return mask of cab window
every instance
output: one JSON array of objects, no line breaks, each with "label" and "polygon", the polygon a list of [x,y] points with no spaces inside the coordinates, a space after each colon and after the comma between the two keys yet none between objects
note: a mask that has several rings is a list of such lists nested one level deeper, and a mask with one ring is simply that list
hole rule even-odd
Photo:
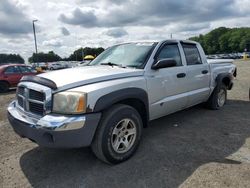
[{"label": "cab window", "polygon": [[31,67],[21,66],[19,67],[22,73],[33,73],[34,71]]},{"label": "cab window", "polygon": [[157,61],[162,59],[166,59],[171,58],[175,60],[177,64],[177,66],[182,66],[181,56],[179,50],[178,45],[176,44],[166,44],[161,50],[159,54],[158,53]]},{"label": "cab window", "polygon": [[6,68],[4,73],[7,74],[16,74],[20,73],[20,71],[18,67],[16,66],[11,66]]},{"label": "cab window", "polygon": [[187,65],[197,65],[202,64],[202,60],[201,59],[200,54],[195,44],[182,44],[183,49],[185,54]]}]

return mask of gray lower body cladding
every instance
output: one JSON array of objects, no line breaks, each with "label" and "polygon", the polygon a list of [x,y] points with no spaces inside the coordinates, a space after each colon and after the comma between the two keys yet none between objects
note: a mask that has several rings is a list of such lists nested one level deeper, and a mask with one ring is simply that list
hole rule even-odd
[{"label": "gray lower body cladding", "polygon": [[62,131],[56,131],[43,129],[39,129],[32,127],[32,125],[26,123],[19,120],[15,118],[9,113],[8,112],[8,117],[9,121],[13,128],[16,133],[22,137],[28,138],[29,139],[41,146],[52,148],[76,148],[89,146],[91,143],[93,138],[100,119],[101,115],[100,113],[87,114],[86,116],[86,120],[85,125],[81,129]]}]

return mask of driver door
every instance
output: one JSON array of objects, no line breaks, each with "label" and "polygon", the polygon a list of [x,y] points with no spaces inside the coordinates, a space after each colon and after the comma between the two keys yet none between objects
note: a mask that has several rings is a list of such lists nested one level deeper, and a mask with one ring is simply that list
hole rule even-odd
[{"label": "driver door", "polygon": [[182,109],[186,107],[187,103],[187,97],[185,93],[187,90],[186,68],[183,66],[183,62],[182,57],[180,53],[179,47],[180,47],[178,43],[167,43],[162,46],[157,53],[155,57],[155,62],[161,59],[171,58],[175,60],[178,66],[173,67],[163,68],[156,70],[152,70],[151,75],[147,79],[147,83],[149,94],[149,99],[151,107],[150,108],[151,120],[177,111]]}]

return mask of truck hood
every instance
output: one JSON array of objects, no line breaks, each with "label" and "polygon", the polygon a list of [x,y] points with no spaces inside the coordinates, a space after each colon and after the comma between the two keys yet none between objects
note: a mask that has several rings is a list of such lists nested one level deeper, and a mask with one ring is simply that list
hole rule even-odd
[{"label": "truck hood", "polygon": [[80,86],[94,83],[98,82],[124,78],[131,77],[142,76],[144,72],[143,70],[139,69],[127,68],[123,68],[115,66],[111,67],[113,66],[99,65],[101,66],[88,66],[73,68],[66,69],[62,70],[54,71],[49,72],[38,75],[40,77],[46,78],[55,82],[59,90],[62,89],[64,90]]}]

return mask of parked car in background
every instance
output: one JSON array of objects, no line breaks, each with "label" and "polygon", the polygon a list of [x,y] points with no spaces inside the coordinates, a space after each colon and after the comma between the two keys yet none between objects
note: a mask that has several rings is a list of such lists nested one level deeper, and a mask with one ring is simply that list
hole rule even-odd
[{"label": "parked car in background", "polygon": [[62,68],[71,68],[71,66],[69,62],[65,61],[60,61],[59,63],[61,64]]},{"label": "parked car in background", "polygon": [[48,63],[42,62],[38,63],[37,62],[37,67],[39,67],[43,70],[47,70],[48,68]]},{"label": "parked car in background", "polygon": [[4,65],[0,66],[0,92],[6,92],[11,87],[16,87],[22,77],[28,75],[37,75],[38,73],[35,69],[30,66],[18,64],[11,64],[7,65]]},{"label": "parked car in background", "polygon": [[221,58],[217,55],[207,55],[207,59],[218,59]]},{"label": "parked car in background", "polygon": [[51,70],[57,70],[62,69],[65,67],[60,63],[49,63],[48,65],[48,69]]},{"label": "parked car in background", "polygon": [[215,54],[207,55],[207,59],[239,59],[243,57],[242,53],[230,53],[228,54]]},{"label": "parked car in background", "polygon": [[248,57],[246,58],[250,58],[250,52],[245,52],[245,55]]},{"label": "parked car in background", "polygon": [[72,61],[68,62],[69,67],[67,68],[73,68],[79,66],[78,63],[79,65],[79,63],[75,61]]}]

